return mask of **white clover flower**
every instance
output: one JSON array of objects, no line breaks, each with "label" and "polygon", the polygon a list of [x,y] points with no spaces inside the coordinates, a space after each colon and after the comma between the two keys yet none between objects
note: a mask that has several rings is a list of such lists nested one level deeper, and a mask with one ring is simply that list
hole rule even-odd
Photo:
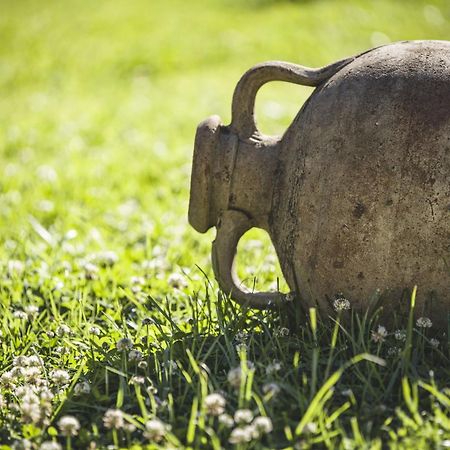
[{"label": "white clover flower", "polygon": [[278,327],[274,332],[275,337],[285,337],[289,335],[289,329],[285,327]]},{"label": "white clover flower", "polygon": [[406,341],[407,335],[406,330],[399,329],[395,331],[394,334],[395,339],[399,341]]},{"label": "white clover flower", "polygon": [[123,412],[119,409],[108,409],[105,413],[103,417],[103,423],[106,429],[119,429],[123,428],[124,424],[124,419]]},{"label": "white clover flower", "polygon": [[55,384],[60,386],[63,385],[68,384],[70,381],[70,376],[67,371],[66,371],[62,369],[57,369],[50,372],[50,378]]},{"label": "white clover flower", "polygon": [[118,351],[128,351],[132,349],[133,347],[133,343],[131,339],[127,338],[123,338],[116,342],[116,347]]},{"label": "white clover flower", "polygon": [[227,378],[228,382],[232,387],[237,388],[240,386],[242,377],[242,372],[241,367],[237,367],[232,369],[228,372]]},{"label": "white clover flower", "polygon": [[58,337],[62,337],[66,335],[70,335],[71,333],[71,329],[68,325],[64,324],[61,324],[57,327],[56,332],[56,333]]},{"label": "white clover flower", "polygon": [[137,350],[131,350],[128,355],[129,362],[130,361],[137,361],[137,362],[142,360],[143,356],[142,352],[141,352]]},{"label": "white clover flower", "polygon": [[226,414],[220,414],[218,418],[219,423],[223,425],[228,428],[230,428],[234,425],[234,421],[232,417],[230,415]]},{"label": "white clover flower", "polygon": [[167,425],[160,420],[156,418],[149,420],[145,423],[145,428],[144,437],[150,441],[159,442],[165,437],[167,430]]},{"label": "white clover flower", "polygon": [[98,276],[99,268],[94,264],[89,262],[85,262],[82,266],[82,267],[84,271],[84,275],[87,280],[94,280],[98,278]]},{"label": "white clover flower", "polygon": [[15,312],[14,310],[13,316],[14,318],[22,320],[26,320],[28,319],[28,315],[24,311],[20,310],[16,310]]},{"label": "white clover flower", "polygon": [[276,383],[272,382],[270,383],[263,384],[262,391],[265,395],[270,394],[272,396],[274,396],[278,394],[281,390],[280,386]]},{"label": "white clover flower", "polygon": [[316,434],[318,430],[317,424],[313,422],[308,422],[304,427],[302,431],[306,434]]},{"label": "white clover flower", "polygon": [[232,444],[239,444],[249,442],[253,440],[253,429],[246,427],[240,428],[242,427],[238,427],[234,429],[233,429],[229,437],[228,441]]},{"label": "white clover flower", "polygon": [[32,317],[38,314],[39,310],[39,308],[35,305],[28,305],[24,307],[24,309],[25,313],[30,317]]},{"label": "white clover flower", "polygon": [[74,387],[74,394],[77,395],[86,395],[90,393],[91,391],[91,387],[88,381],[79,381]]},{"label": "white clover flower", "polygon": [[57,424],[59,429],[60,429],[61,434],[68,437],[71,436],[75,436],[77,435],[80,428],[80,424],[77,418],[73,416],[67,415],[62,417],[61,418]]},{"label": "white clover flower", "polygon": [[401,353],[402,349],[398,347],[394,346],[388,349],[388,356],[394,357],[399,355]]},{"label": "white clover flower", "polygon": [[176,361],[172,360],[168,360],[168,361],[163,363],[162,366],[166,369],[170,371],[175,371],[178,369],[178,365],[177,365]]},{"label": "white clover flower", "polygon": [[139,368],[144,370],[148,367],[148,363],[145,361],[139,361],[138,366]]},{"label": "white clover flower", "polygon": [[45,441],[40,445],[39,450],[62,450],[62,448],[60,444],[54,441]]},{"label": "white clover flower", "polygon": [[46,165],[42,165],[37,168],[36,173],[37,175],[40,179],[49,183],[54,183],[58,180],[58,175],[56,171],[52,166]]},{"label": "white clover flower", "polygon": [[376,343],[383,343],[388,333],[385,327],[381,325],[378,325],[378,327],[377,331],[373,331],[372,329],[371,336],[371,340]]},{"label": "white clover flower", "polygon": [[14,274],[18,275],[22,274],[25,268],[25,266],[23,262],[18,260],[9,260],[8,263],[7,268],[8,272],[10,275]]},{"label": "white clover flower", "polygon": [[271,420],[269,417],[263,416],[260,416],[256,417],[252,424],[255,428],[260,434],[266,434],[270,433],[273,429],[273,425]]},{"label": "white clover flower", "polygon": [[107,250],[90,255],[89,259],[93,260],[94,261],[101,266],[108,267],[110,267],[117,263],[119,259],[118,255],[113,251],[111,251]]},{"label": "white clover flower", "polygon": [[340,311],[349,310],[351,306],[349,300],[343,297],[339,297],[333,301],[333,306],[335,310],[336,311]]},{"label": "white clover flower", "polygon": [[171,273],[173,274],[170,274],[167,281],[170,286],[176,289],[182,289],[187,287],[187,285],[188,285],[184,276],[180,274],[176,273]]},{"label": "white clover flower", "polygon": [[239,331],[235,336],[235,339],[237,343],[246,343],[249,337],[249,334],[243,331]]},{"label": "white clover flower", "polygon": [[439,347],[439,343],[440,343],[438,339],[432,338],[430,340],[430,344],[433,348],[437,348]]},{"label": "white clover flower", "polygon": [[281,370],[282,367],[280,362],[277,360],[273,360],[273,362],[268,364],[266,367],[265,371],[267,375],[271,375]]},{"label": "white clover flower", "polygon": [[138,376],[136,375],[131,377],[130,382],[132,384],[139,385],[143,385],[145,382],[145,378],[142,376]]},{"label": "white clover flower", "polygon": [[243,424],[250,423],[253,419],[253,414],[251,410],[247,409],[240,409],[236,411],[234,415],[234,421],[239,424]]},{"label": "white clover flower", "polygon": [[208,414],[214,416],[218,416],[225,412],[226,400],[221,394],[217,393],[212,393],[205,397],[204,402],[205,407]]},{"label": "white clover flower", "polygon": [[428,328],[432,327],[432,321],[427,317],[419,317],[416,322],[416,326],[420,328]]},{"label": "white clover flower", "polygon": [[41,408],[39,404],[39,400],[36,396],[36,401],[31,395],[26,397],[22,398],[20,406],[21,411],[22,415],[22,420],[26,423],[32,423],[37,424],[41,419]]},{"label": "white clover flower", "polygon": [[91,328],[90,326],[89,333],[96,336],[100,336],[101,332],[100,328],[96,326],[92,326]]}]

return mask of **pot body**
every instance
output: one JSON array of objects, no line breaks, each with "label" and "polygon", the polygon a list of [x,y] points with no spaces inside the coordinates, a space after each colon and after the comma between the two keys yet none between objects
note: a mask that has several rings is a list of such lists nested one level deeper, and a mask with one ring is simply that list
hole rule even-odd
[{"label": "pot body", "polygon": [[278,144],[279,162],[268,229],[289,286],[308,305],[327,309],[337,294],[342,295],[351,301],[353,307],[367,308],[370,298],[381,294],[385,311],[408,314],[410,299],[403,291],[418,286],[416,307],[417,315],[429,316],[439,327],[446,328],[450,308],[450,43],[443,41],[412,41],[384,46],[358,56],[315,90]]}]

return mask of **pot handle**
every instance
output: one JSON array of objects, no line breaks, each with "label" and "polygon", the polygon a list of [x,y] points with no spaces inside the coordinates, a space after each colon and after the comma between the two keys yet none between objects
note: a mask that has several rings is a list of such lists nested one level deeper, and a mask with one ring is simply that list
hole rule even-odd
[{"label": "pot handle", "polygon": [[234,264],[238,243],[243,234],[254,226],[249,217],[242,212],[235,210],[226,210],[221,216],[216,227],[217,231],[216,238],[212,245],[212,262],[214,273],[220,287],[223,292],[230,295],[232,299],[243,306],[260,309],[265,309],[278,307],[285,303],[289,294],[284,294],[277,292],[252,292],[244,286],[238,278],[235,269]]},{"label": "pot handle", "polygon": [[259,138],[261,134],[258,129],[255,121],[254,114],[255,97],[259,89],[266,83],[272,81],[282,81],[289,82],[305,86],[315,87],[328,80],[342,68],[356,58],[350,57],[321,68],[316,69],[310,68],[287,62],[279,61],[268,61],[254,66],[245,73],[237,84],[233,95],[231,128],[236,131],[239,137],[244,140],[254,137]]}]

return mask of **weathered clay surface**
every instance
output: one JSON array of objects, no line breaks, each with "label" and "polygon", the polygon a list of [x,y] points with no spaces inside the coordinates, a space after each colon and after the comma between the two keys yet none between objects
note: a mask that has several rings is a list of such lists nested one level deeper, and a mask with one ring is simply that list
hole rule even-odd
[{"label": "weathered clay surface", "polygon": [[[215,272],[221,287],[239,302],[258,307],[270,306],[287,300],[283,295],[245,292],[233,274],[232,266],[237,243],[241,235],[253,225],[267,230],[275,246],[283,272],[299,306],[319,306],[326,311],[337,294],[343,294],[357,308],[366,309],[371,298],[381,294],[384,310],[389,314],[406,314],[410,300],[403,290],[418,286],[416,314],[430,317],[442,330],[446,327],[450,304],[450,41],[411,41],[381,47],[323,69],[313,70],[285,63],[269,62],[250,70],[238,84],[233,101],[233,118],[230,126],[223,126],[217,117],[200,125],[196,142],[191,190],[190,221],[200,232],[217,225],[218,235],[213,247],[213,261]],[[257,130],[253,116],[254,98],[259,87],[271,79],[318,86],[281,139],[262,136]]]}]

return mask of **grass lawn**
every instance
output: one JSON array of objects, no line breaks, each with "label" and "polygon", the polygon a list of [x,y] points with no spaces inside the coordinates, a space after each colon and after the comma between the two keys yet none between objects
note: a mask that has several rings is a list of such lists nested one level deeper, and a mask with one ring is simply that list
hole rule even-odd
[{"label": "grass lawn", "polygon": [[[285,449],[441,449],[450,448],[450,357],[447,337],[412,321],[386,331],[375,315],[368,317],[351,310],[338,311],[333,321],[314,313],[288,328],[285,313],[242,310],[219,292],[212,273],[209,256],[214,230],[200,236],[187,225],[187,209],[193,139],[197,123],[214,113],[229,121],[232,91],[241,74],[255,63],[276,58],[316,67],[389,41],[408,39],[450,39],[450,3],[446,0],[347,0],[208,0],[126,0],[88,2],[80,0],[0,0],[0,449],[192,448]],[[257,100],[257,115],[264,133],[282,133],[311,91],[304,87],[275,83],[263,88]],[[281,274],[268,239],[261,231],[251,231],[244,239],[239,252],[239,273],[246,282],[261,289],[275,286]]]}]

